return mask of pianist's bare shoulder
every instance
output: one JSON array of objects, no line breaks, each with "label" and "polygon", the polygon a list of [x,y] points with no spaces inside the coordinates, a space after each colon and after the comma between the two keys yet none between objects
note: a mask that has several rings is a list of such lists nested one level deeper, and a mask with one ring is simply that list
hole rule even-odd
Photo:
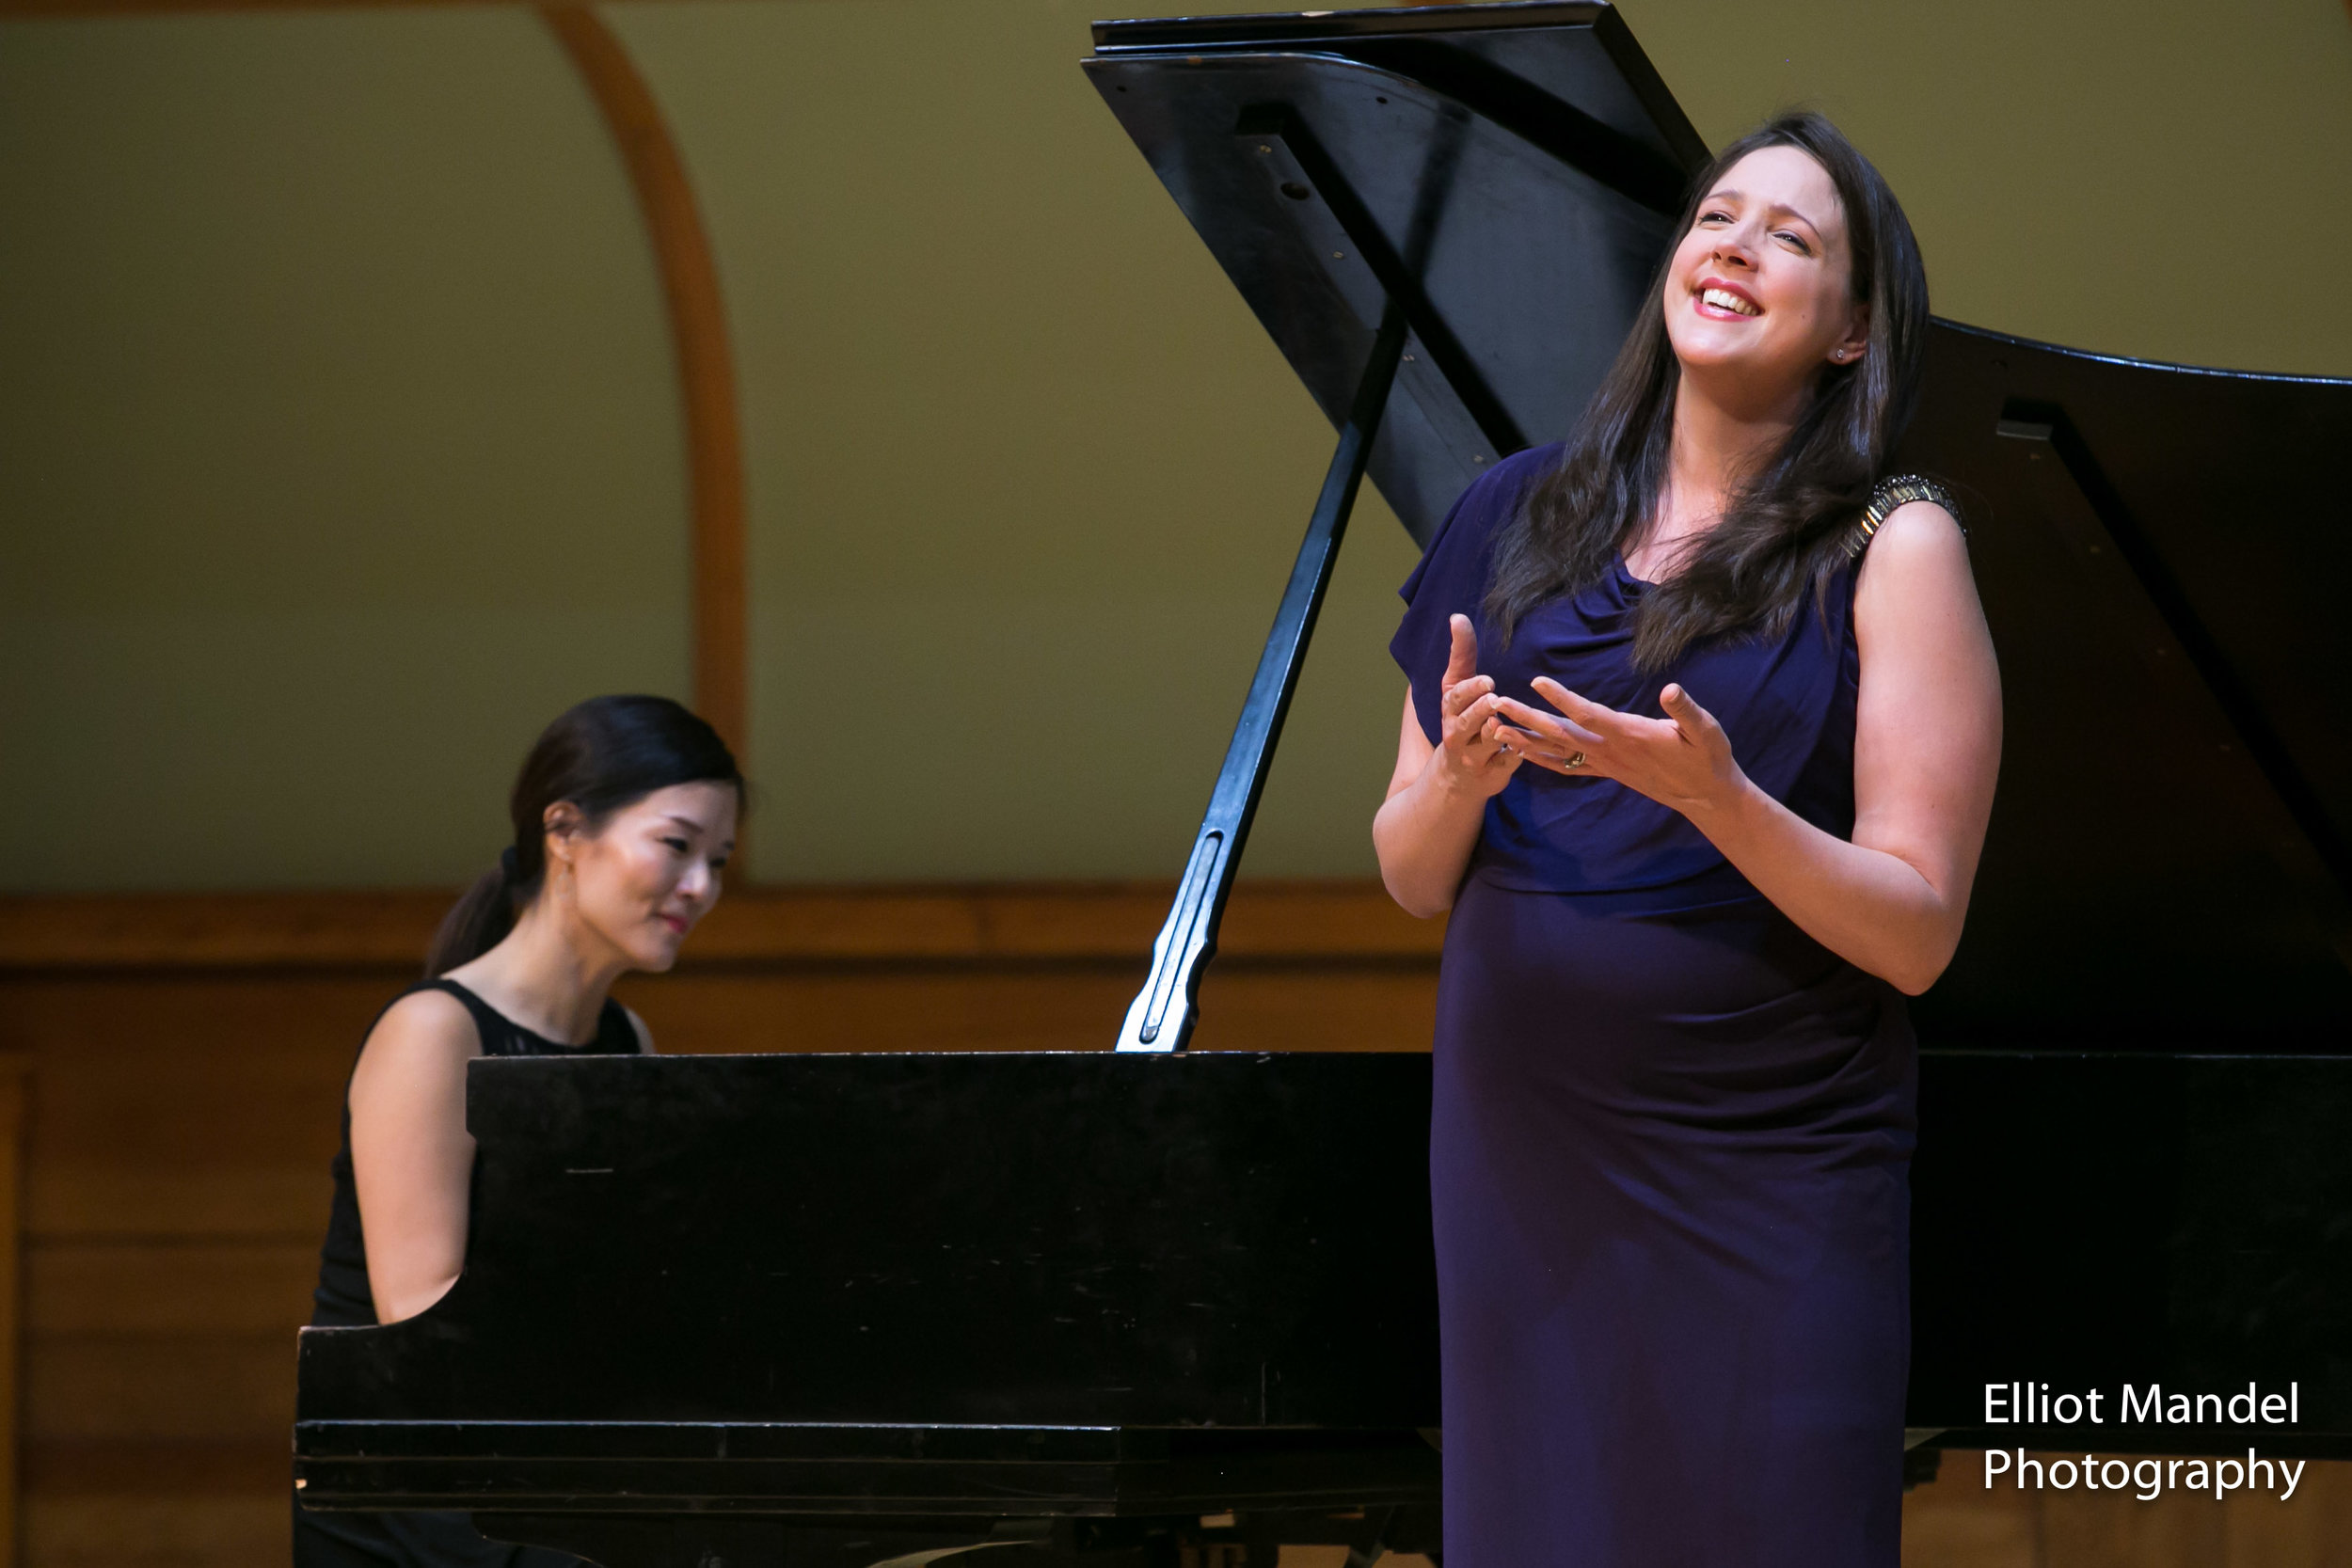
[{"label": "pianist's bare shoulder", "polygon": [[474,1143],[465,1125],[467,1064],[483,1052],[479,1032],[467,1007],[448,991],[422,989],[398,1000],[380,1019],[362,1048],[348,1092],[352,1165],[361,1214],[369,1280],[378,1321],[389,1323],[411,1316],[440,1298],[462,1269],[468,1227],[467,1198]]}]

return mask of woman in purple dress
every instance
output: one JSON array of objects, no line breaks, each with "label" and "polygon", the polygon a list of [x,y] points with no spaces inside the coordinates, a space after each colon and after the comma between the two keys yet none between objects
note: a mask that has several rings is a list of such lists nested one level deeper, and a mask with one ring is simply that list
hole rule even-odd
[{"label": "woman in purple dress", "polygon": [[1997,673],[1952,502],[1931,481],[1881,478],[1915,398],[1928,319],[1924,274],[1907,220],[1876,170],[1819,116],[1786,116],[1734,144],[1710,166],[1616,364],[1569,440],[1502,462],[1463,496],[1403,592],[1409,607],[1392,649],[1409,680],[1396,772],[1374,831],[1388,887],[1415,914],[1450,910],[1437,1027],[1431,1164],[1441,1296],[1447,1568],[1894,1568],[1899,1557],[1915,1056],[1902,997],[1929,987],[1955,951],[1993,796],[2001,728]]}]

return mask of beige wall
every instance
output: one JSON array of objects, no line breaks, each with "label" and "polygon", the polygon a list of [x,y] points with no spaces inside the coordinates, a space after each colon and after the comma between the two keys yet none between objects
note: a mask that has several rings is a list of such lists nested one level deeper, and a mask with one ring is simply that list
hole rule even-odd
[{"label": "beige wall", "polygon": [[[854,0],[746,6],[720,3],[608,10],[662,95],[708,211],[739,348],[752,496],[754,758],[764,791],[757,869],[791,879],[1092,877],[1172,874],[1182,863],[1329,453],[1329,428],[1077,68],[1098,0]],[[1400,686],[1383,650],[1413,547],[1376,500],[1360,511],[1249,855],[1258,872],[1368,872],[1368,820],[1392,759]]]},{"label": "beige wall", "polygon": [[684,688],[686,549],[678,402],[653,262],[621,165],[585,91],[529,10],[502,8],[0,25],[0,885],[10,889],[335,884],[454,879],[496,852],[507,781],[532,734],[560,705],[603,688]]},{"label": "beige wall", "polygon": [[2311,279],[2352,247],[2352,207],[2341,198],[2352,152],[2352,14],[2341,0],[1997,0],[1898,5],[1861,0],[1801,0],[1762,10],[1727,0],[1629,0],[1624,13],[1702,134],[1717,146],[1779,105],[1806,102],[1830,113],[1878,162],[1903,200],[1924,245],[1937,311],[1973,324],[2112,354],[2244,369],[2352,377],[2352,315],[2324,306]]},{"label": "beige wall", "polygon": [[[503,781],[537,722],[587,690],[685,683],[684,517],[676,395],[653,269],[624,177],[585,95],[527,9],[465,8],[0,25],[0,886],[24,888],[432,882],[461,876],[496,844]],[[1076,70],[1094,0],[713,0],[604,9],[645,71],[680,141],[716,249],[738,362],[751,494],[754,761],[763,799],[757,872],[795,879],[1092,877],[1171,872],[1191,832],[1326,455],[1329,433]],[[2219,13],[2178,0],[1988,0],[1966,7],[1662,0],[1626,8],[1631,26],[1710,141],[1790,101],[1825,106],[1881,161],[1912,210],[1945,314],[2113,353],[2352,375],[2352,323],[2312,285],[2352,241],[2352,210],[2331,198],[2352,144],[2352,26],[2338,0],[2259,0]],[[1251,853],[1258,872],[1359,874],[1392,736],[1399,683],[1382,650],[1410,548],[1375,500],[1360,514]]]}]

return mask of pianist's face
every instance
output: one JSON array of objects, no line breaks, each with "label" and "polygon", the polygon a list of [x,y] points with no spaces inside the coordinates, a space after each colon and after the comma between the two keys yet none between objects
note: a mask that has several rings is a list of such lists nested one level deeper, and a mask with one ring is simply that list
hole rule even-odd
[{"label": "pianist's face", "polygon": [[576,833],[550,844],[550,854],[569,855],[572,913],[583,926],[619,950],[632,969],[657,972],[669,970],[686,935],[719,898],[722,868],[733,847],[738,804],[736,789],[726,784],[696,783],[662,788],[611,815],[594,835]]},{"label": "pianist's face", "polygon": [[1854,361],[1866,343],[1866,309],[1852,299],[1851,255],[1843,209],[1829,173],[1808,154],[1795,147],[1759,149],[1732,166],[1699,205],[1693,226],[1677,248],[1663,303],[1668,334],[1686,378],[1695,378],[1721,402],[1760,405],[1738,410],[1756,415],[1801,399],[1825,367]]}]

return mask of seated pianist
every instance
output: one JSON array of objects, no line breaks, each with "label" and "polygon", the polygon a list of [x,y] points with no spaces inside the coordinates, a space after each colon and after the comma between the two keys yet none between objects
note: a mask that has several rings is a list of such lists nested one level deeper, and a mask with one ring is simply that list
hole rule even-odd
[{"label": "seated pianist", "polygon": [[[477,1056],[629,1054],[654,1051],[646,1024],[608,993],[623,973],[668,971],[691,930],[717,901],[743,801],[742,777],[727,747],[706,721],[666,697],[609,695],[581,703],[554,720],[529,752],[512,792],[513,842],[443,919],[420,981],[388,1004],[365,1037],[351,1074],[312,1324],[350,1326],[397,1322],[428,1309],[453,1287],[466,1260],[475,1147],[466,1126],[467,1064]],[[294,1560],[298,1568],[554,1568],[579,1560],[545,1548],[492,1544],[459,1513],[316,1513],[294,1508]]]}]

